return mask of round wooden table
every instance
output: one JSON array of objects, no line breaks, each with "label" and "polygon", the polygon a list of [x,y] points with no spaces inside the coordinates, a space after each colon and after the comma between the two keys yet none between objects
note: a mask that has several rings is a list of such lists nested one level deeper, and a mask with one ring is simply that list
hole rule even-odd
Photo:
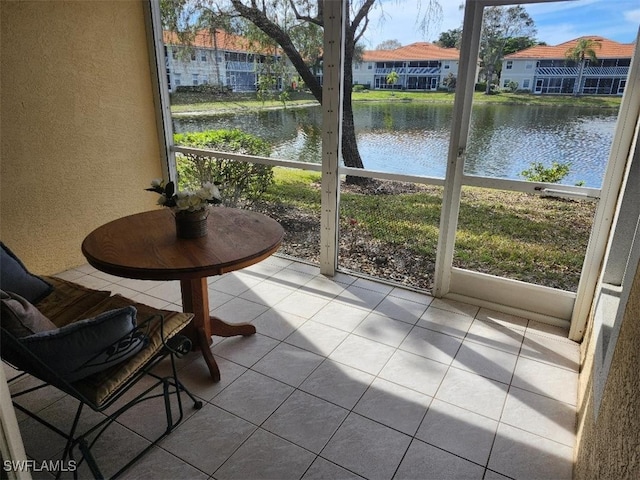
[{"label": "round wooden table", "polygon": [[176,238],[174,215],[168,208],[132,215],[109,222],[90,233],[83,241],[82,251],[90,264],[98,270],[121,277],[148,280],[179,280],[181,285],[183,311],[194,313],[195,317],[185,332],[191,339],[195,348],[200,347],[214,382],[220,380],[220,372],[210,349],[212,335],[224,336],[251,335],[255,333],[255,327],[249,323],[229,324],[217,317],[210,316],[207,281],[207,277],[219,275],[246,267],[261,261],[278,250],[284,235],[284,230],[278,222],[264,215],[252,211],[223,207],[211,208],[208,220],[208,235],[194,239]]}]

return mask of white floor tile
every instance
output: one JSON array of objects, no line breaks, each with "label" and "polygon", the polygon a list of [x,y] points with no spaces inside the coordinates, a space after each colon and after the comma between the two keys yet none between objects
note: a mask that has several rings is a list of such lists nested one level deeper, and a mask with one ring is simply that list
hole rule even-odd
[{"label": "white floor tile", "polygon": [[321,453],[321,456],[346,468],[368,479],[391,479],[402,459],[411,441],[411,437],[396,431],[356,414],[351,413],[347,418]]},{"label": "white floor tile", "polygon": [[352,332],[362,321],[369,314],[369,310],[367,310],[336,302],[331,302],[321,309],[317,314],[312,317],[313,321],[349,332]]},{"label": "white floor tile", "polygon": [[212,403],[256,425],[263,423],[286,399],[294,391],[292,387],[261,374],[249,370],[241,376],[222,392],[212,399]]},{"label": "white floor tile", "polygon": [[500,350],[476,343],[465,341],[461,346],[451,366],[464,370],[495,380],[505,383],[510,383],[516,366],[517,356]]},{"label": "white floor tile", "polygon": [[232,455],[222,467],[215,472],[214,477],[217,480],[277,479],[282,480],[292,480],[299,479],[313,462],[315,456],[306,450],[264,430],[259,429]]},{"label": "white floor tile", "polygon": [[410,324],[397,320],[388,317],[377,313],[370,313],[353,331],[354,334],[373,340],[392,347],[398,347],[406,337],[409,332],[412,328]]},{"label": "white floor tile", "polygon": [[573,461],[573,448],[558,443],[502,423],[498,428],[496,439],[487,468],[512,478],[517,479],[562,480],[568,480],[572,479]]},{"label": "white floor tile", "polygon": [[324,356],[328,356],[349,335],[348,332],[312,321],[308,321],[300,327],[288,337],[284,340],[287,343]]},{"label": "white floor tile", "polygon": [[373,375],[377,375],[393,354],[395,349],[367,339],[351,334],[329,355],[330,359],[364,371]]},{"label": "white floor tile", "polygon": [[430,396],[434,396],[440,385],[448,369],[446,365],[423,357],[399,350],[394,353],[394,354],[381,371],[379,377],[417,391]]},{"label": "white floor tile", "polygon": [[326,359],[302,384],[299,388],[304,391],[326,400],[347,409],[352,409],[356,404],[374,379],[374,376],[359,370]]},{"label": "white floor tile", "polygon": [[432,306],[428,308],[418,321],[417,326],[418,326],[460,338],[464,338],[473,322],[473,318],[467,315],[462,314],[436,308]]},{"label": "white floor tile", "polygon": [[294,314],[306,318],[311,318],[321,309],[328,304],[329,300],[322,297],[313,295],[300,291],[296,291],[275,305],[276,310]]},{"label": "white floor tile", "polygon": [[498,421],[482,416],[448,403],[436,399],[432,402],[426,415],[416,434],[416,438],[454,454],[482,465],[487,463],[498,425]]},{"label": "white floor tile", "polygon": [[280,436],[315,453],[319,453],[344,420],[349,412],[343,408],[312,395],[301,391],[296,391],[269,417],[262,427],[267,430]]},{"label": "white floor tile", "polygon": [[[253,322],[259,333],[248,337],[213,338],[212,348],[223,378],[213,384],[201,353],[193,352],[176,362],[181,380],[194,394],[208,402],[201,411],[192,410],[190,400],[183,396],[187,419],[166,439],[125,474],[123,478],[161,477],[269,480],[273,478],[298,479],[482,478],[486,480],[525,479],[571,479],[572,447],[575,442],[575,402],[580,354],[579,345],[567,339],[566,328],[550,325],[373,281],[340,272],[331,278],[320,275],[318,267],[274,256],[241,271],[208,279],[211,312],[230,322]],[[181,310],[180,283],[131,280],[103,274],[87,264],[61,273],[62,278],[111,291],[156,306]],[[160,402],[151,402],[145,415],[131,413],[120,418],[128,427],[116,429],[105,438],[107,447],[97,451],[107,473],[117,470],[130,450],[148,441],[132,431],[148,436],[161,426],[147,419],[147,413],[163,409]],[[21,415],[20,424],[28,455],[54,457],[63,449],[61,439]],[[56,423],[67,422],[70,409],[49,389],[22,401],[35,410],[43,410]],[[164,363],[157,372],[167,373]]]},{"label": "white floor tile", "polygon": [[575,426],[576,419],[574,407],[562,402],[517,388],[511,387],[507,399],[502,417],[501,422],[552,440],[573,448],[575,441]]},{"label": "white floor tile", "polygon": [[430,396],[422,394],[416,391],[382,379],[377,378],[369,387],[353,410],[363,416],[410,435],[414,435],[432,400]]},{"label": "white floor tile", "polygon": [[507,385],[490,379],[450,367],[435,397],[441,400],[495,420],[499,420],[507,395]]},{"label": "white floor tile", "polygon": [[418,355],[446,364],[451,364],[460,347],[462,340],[458,338],[427,329],[415,326],[409,333],[400,346],[400,349]]},{"label": "white floor tile", "polygon": [[513,386],[536,393],[547,396],[571,405],[575,406],[577,402],[578,379],[575,372],[554,366],[521,357],[518,361],[512,383]]},{"label": "white floor tile", "polygon": [[297,387],[323,362],[324,357],[303,349],[285,343],[281,343],[272,350],[254,365],[251,369],[292,386]]},{"label": "white floor tile", "polygon": [[422,442],[414,439],[393,480],[414,480],[419,478],[423,478],[443,480],[475,479],[482,480],[484,473],[484,467]]}]

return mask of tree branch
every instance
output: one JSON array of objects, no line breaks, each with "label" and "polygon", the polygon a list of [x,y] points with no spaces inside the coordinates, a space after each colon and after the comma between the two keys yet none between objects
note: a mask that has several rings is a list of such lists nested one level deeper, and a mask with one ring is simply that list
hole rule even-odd
[{"label": "tree branch", "polygon": [[290,7],[291,7],[295,15],[296,19],[301,20],[302,20],[315,24],[322,27],[323,26],[323,22],[321,17],[317,16],[316,18],[306,15],[300,15],[296,7],[294,0],[289,0]]},{"label": "tree branch", "polygon": [[283,50],[318,102],[322,103],[322,87],[310,69],[305,63],[303,58],[297,50],[288,34],[274,22],[268,18],[266,14],[257,8],[247,6],[240,0],[231,0],[232,4],[238,13],[244,18],[250,21],[268,36],[277,42]]}]

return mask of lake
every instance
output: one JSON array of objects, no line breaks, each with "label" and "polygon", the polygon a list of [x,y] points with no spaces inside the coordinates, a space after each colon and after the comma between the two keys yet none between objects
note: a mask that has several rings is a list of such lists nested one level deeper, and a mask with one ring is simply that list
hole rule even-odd
[{"label": "lake", "polygon": [[[534,162],[541,162],[548,166],[553,161],[571,163],[570,173],[561,183],[572,185],[583,181],[585,186],[600,188],[617,118],[617,110],[566,106],[561,107],[492,105],[474,105],[465,168],[467,174],[513,179],[523,179],[519,174]],[[374,103],[354,103],[354,116],[358,145],[365,167],[372,170],[444,178],[446,169],[446,162],[453,106],[448,104]],[[264,138],[274,145],[272,157],[316,163],[320,163],[321,139],[321,107],[306,107],[256,112],[174,118],[174,129],[177,133],[210,129],[237,128]]]}]

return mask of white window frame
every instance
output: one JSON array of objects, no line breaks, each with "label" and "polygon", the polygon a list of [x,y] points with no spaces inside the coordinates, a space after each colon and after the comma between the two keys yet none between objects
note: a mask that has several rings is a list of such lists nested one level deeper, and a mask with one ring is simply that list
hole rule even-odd
[{"label": "white window frame", "polygon": [[[438,297],[455,299],[565,326],[571,321],[570,339],[578,340],[582,337],[604,255],[618,191],[620,187],[640,104],[640,77],[637,65],[633,65],[620,110],[618,125],[602,191],[583,187],[563,186],[560,194],[596,198],[601,196],[578,290],[574,293],[460,269],[452,266],[462,185],[535,193],[547,184],[464,175],[464,158],[469,130],[483,10],[487,6],[514,4],[512,0],[467,0],[466,6],[452,122],[457,127],[451,131],[446,179],[430,179],[432,184],[444,185],[433,294]],[[397,175],[339,167],[341,132],[343,37],[346,1],[325,2],[325,61],[323,97],[323,165],[312,165],[274,159],[251,157],[255,162],[274,165],[305,165],[306,169],[322,171],[321,255],[320,262],[322,274],[333,275],[337,268],[337,252],[339,197],[339,179],[341,175],[352,174],[381,178],[400,179]],[[157,79],[159,104],[162,108],[159,123],[165,142],[164,169],[171,178],[175,178],[174,152],[188,150],[173,146],[171,122],[158,2],[149,0],[153,28],[150,36],[155,47],[155,72],[161,72]],[[556,2],[565,0],[523,0],[520,4]],[[229,155],[240,160],[243,155]],[[550,195],[559,192],[544,190]]]}]

